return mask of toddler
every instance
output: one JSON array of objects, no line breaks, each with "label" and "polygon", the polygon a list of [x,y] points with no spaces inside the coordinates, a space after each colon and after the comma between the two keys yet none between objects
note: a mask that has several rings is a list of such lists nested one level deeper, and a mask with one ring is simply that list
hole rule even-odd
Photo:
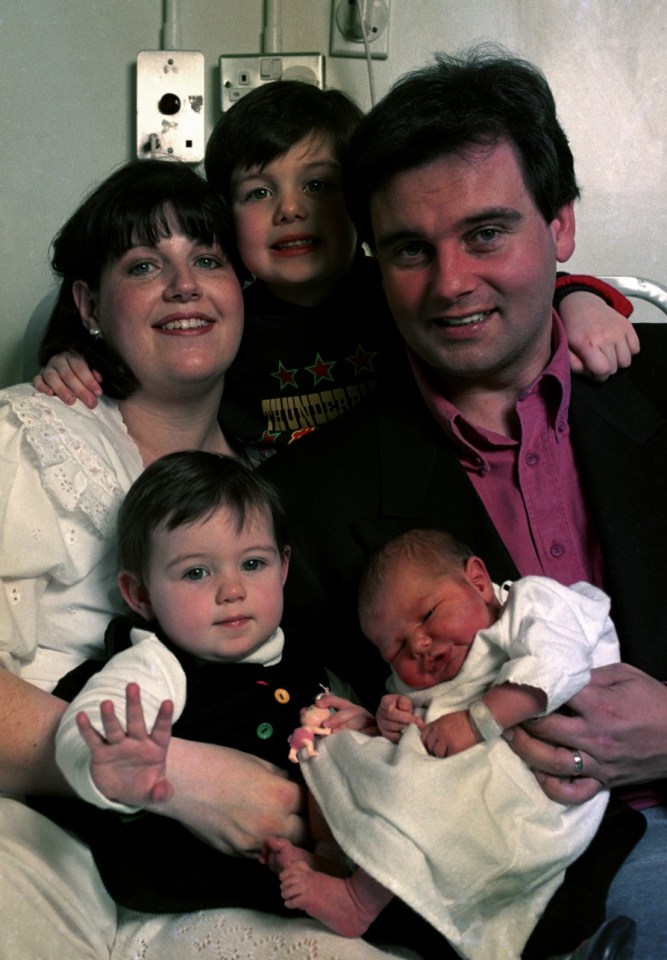
[{"label": "toddler", "polygon": [[[105,813],[78,802],[70,821],[90,845],[107,890],[122,905],[139,911],[180,911],[229,903],[274,911],[280,907],[257,860],[227,857],[200,841],[177,822],[150,812],[173,795],[165,763],[172,725],[178,737],[234,747],[285,769],[289,735],[299,721],[299,709],[332,681],[320,662],[290,652],[280,625],[289,554],[281,505],[273,487],[236,460],[193,450],[155,460],[134,483],[122,505],[118,521],[119,589],[138,626],[124,618],[111,622],[106,644],[112,656],[105,665],[87,662],[63,680],[56,692],[68,699],[83,675],[97,669],[66,711],[57,733],[57,761],[78,795]],[[353,716],[364,726],[367,712],[348,701],[337,722]]]}]

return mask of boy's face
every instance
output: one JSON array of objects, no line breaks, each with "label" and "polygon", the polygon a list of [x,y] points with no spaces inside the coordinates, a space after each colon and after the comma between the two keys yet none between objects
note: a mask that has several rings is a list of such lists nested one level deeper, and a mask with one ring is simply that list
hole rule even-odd
[{"label": "boy's face", "polygon": [[457,676],[468,654],[477,631],[491,625],[497,619],[497,606],[490,578],[482,561],[474,556],[460,569],[447,574],[434,574],[426,564],[407,560],[396,561],[369,608],[360,612],[362,629],[403,682],[412,688],[428,688]]},{"label": "boy's face", "polygon": [[151,542],[151,557],[144,587],[137,587],[147,593],[143,610],[131,605],[147,619],[157,619],[168,638],[178,646],[206,660],[233,662],[245,657],[263,644],[279,626],[283,608],[283,585],[287,574],[288,558],[280,555],[269,516],[258,511],[250,513],[242,530],[238,532],[236,519],[229,508],[222,507],[206,519],[167,530],[163,527],[154,532]]},{"label": "boy's face", "polygon": [[327,139],[315,136],[304,139],[262,168],[235,169],[231,182],[232,206],[240,254],[247,268],[279,298],[288,302],[305,305],[316,305],[328,295],[334,285],[350,268],[356,248],[356,233],[344,207],[340,166]]}]

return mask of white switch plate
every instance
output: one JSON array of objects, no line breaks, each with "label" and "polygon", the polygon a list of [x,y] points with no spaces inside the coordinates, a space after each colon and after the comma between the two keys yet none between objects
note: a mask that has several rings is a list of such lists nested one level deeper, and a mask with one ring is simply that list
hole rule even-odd
[{"label": "white switch plate", "polygon": [[139,158],[177,159],[198,164],[203,158],[205,149],[205,121],[204,102],[205,68],[204,55],[200,51],[140,51],[137,57],[137,154]]},{"label": "white switch plate", "polygon": [[[356,0],[332,0],[331,37],[331,56],[362,58],[366,58],[366,52],[362,37],[360,19]],[[390,0],[362,0],[362,8],[365,12],[364,23],[370,51],[372,59],[386,59],[388,55],[390,9]]]},{"label": "white switch plate", "polygon": [[322,88],[325,82],[325,57],[318,53],[273,53],[262,55],[222,55],[220,59],[221,108],[223,112],[252,89],[279,80],[298,80],[314,84]]}]

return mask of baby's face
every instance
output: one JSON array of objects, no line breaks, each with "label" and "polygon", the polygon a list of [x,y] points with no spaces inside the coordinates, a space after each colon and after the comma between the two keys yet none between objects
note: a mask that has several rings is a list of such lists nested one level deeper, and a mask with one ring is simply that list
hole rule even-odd
[{"label": "baby's face", "polygon": [[465,567],[450,574],[435,574],[425,565],[406,560],[397,561],[384,582],[371,606],[360,614],[362,629],[404,683],[413,688],[427,688],[457,676],[468,654],[477,631],[491,625],[496,620],[496,607],[492,585],[483,563],[477,558],[471,558]]},{"label": "baby's face", "polygon": [[145,583],[153,614],[170,640],[180,647],[206,660],[235,662],[247,656],[264,643],[279,627],[283,606],[283,586],[287,571],[287,559],[279,553],[269,515],[256,510],[249,514],[243,527],[239,532],[235,516],[229,508],[222,507],[205,519],[168,530],[163,527],[154,532],[151,547],[151,557]]},{"label": "baby's face", "polygon": [[266,284],[274,295],[285,301],[305,305],[315,305],[323,300],[351,265],[356,247],[356,233],[344,207],[340,165],[327,138],[307,137],[261,168],[235,169],[231,179],[232,205],[240,254],[249,271]]}]

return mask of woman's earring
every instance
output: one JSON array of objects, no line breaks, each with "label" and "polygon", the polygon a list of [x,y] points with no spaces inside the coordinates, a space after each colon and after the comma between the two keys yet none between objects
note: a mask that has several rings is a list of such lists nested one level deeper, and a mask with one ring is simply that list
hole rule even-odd
[{"label": "woman's earring", "polygon": [[88,330],[89,334],[95,339],[102,339],[103,335],[101,329],[97,327],[93,327]]}]

